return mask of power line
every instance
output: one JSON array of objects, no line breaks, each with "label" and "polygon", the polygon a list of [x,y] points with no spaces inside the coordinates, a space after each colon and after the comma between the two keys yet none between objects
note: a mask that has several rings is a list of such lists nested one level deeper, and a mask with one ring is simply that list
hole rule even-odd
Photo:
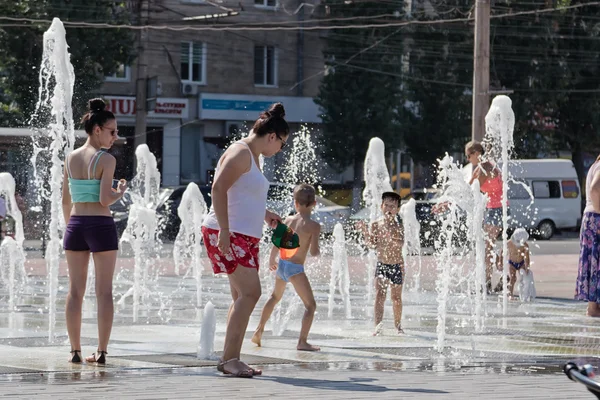
[{"label": "power line", "polygon": [[[474,17],[468,17],[466,18],[458,18],[434,20],[416,20],[374,24],[336,25],[294,26],[274,26],[276,27],[264,26],[257,27],[249,26],[193,26],[185,25],[181,26],[163,25],[146,25],[136,26],[120,24],[116,25],[105,23],[98,23],[67,21],[63,21],[63,25],[73,28],[119,29],[146,30],[192,31],[292,31],[303,30],[307,31],[314,30],[358,29],[400,27],[416,25],[432,25],[474,21]],[[559,11],[563,11],[590,6],[596,6],[600,5],[600,1],[589,2],[589,3],[534,10],[500,14],[490,16],[491,19],[509,18],[527,15],[537,15]],[[25,18],[20,18],[0,16],[0,20],[5,20],[15,22],[21,22],[51,24],[51,20]],[[22,26],[30,26],[26,24]]]}]

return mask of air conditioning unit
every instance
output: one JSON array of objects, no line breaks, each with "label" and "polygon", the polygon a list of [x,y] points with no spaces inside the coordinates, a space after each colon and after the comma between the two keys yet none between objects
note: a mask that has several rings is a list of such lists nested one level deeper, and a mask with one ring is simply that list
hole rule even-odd
[{"label": "air conditioning unit", "polygon": [[240,133],[244,126],[244,122],[242,121],[225,121],[225,130],[224,135],[225,137],[229,137],[237,135]]},{"label": "air conditioning unit", "polygon": [[181,86],[181,90],[182,96],[196,96],[198,93],[199,89],[198,85],[189,83],[182,83]]}]

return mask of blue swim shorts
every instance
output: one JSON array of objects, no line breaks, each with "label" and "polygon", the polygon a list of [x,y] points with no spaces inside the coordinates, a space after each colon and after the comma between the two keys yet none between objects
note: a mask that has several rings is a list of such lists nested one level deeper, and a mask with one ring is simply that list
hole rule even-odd
[{"label": "blue swim shorts", "polygon": [[285,282],[289,282],[289,278],[293,276],[304,272],[304,266],[302,265],[293,263],[287,260],[280,259],[278,265],[277,272],[277,276]]}]

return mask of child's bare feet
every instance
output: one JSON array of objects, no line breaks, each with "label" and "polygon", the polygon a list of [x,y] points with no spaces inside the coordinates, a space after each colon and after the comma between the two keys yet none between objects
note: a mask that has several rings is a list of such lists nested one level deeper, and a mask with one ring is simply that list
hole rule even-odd
[{"label": "child's bare feet", "polygon": [[383,323],[379,323],[376,327],[374,333],[373,331],[373,336],[378,336],[382,335],[383,331]]},{"label": "child's bare feet", "polygon": [[320,347],[312,345],[306,342],[302,343],[298,343],[297,348],[297,350],[302,351],[320,351]]},{"label": "child's bare feet", "polygon": [[256,331],[255,332],[250,340],[254,343],[259,347],[261,347],[261,344],[262,332]]}]

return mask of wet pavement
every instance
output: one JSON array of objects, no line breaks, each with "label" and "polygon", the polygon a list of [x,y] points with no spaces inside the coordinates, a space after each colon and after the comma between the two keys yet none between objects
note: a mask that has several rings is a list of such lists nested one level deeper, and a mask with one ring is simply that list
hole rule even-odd
[{"label": "wet pavement", "polygon": [[[446,337],[440,352],[437,332],[438,310],[434,267],[424,267],[420,291],[413,290],[415,276],[408,274],[404,296],[403,335],[398,335],[392,325],[392,310],[388,300],[383,336],[372,337],[372,305],[366,301],[365,270],[360,258],[351,260],[351,290],[352,318],[345,317],[340,294],[336,292],[332,316],[328,318],[329,260],[326,255],[317,263],[307,267],[307,274],[313,285],[318,306],[310,341],[323,349],[317,353],[300,352],[295,349],[303,309],[292,288],[288,289],[263,338],[263,347],[257,348],[249,340],[272,284],[272,274],[262,271],[263,295],[251,319],[242,353],[243,360],[264,368],[264,376],[248,380],[222,378],[214,368],[223,344],[226,315],[230,300],[228,281],[204,270],[202,282],[202,306],[209,300],[215,305],[217,316],[216,353],[210,361],[196,358],[203,309],[196,306],[196,283],[189,275],[175,276],[169,266],[169,259],[160,260],[168,267],[156,271],[148,287],[147,298],[134,324],[131,297],[118,302],[131,285],[131,274],[126,259],[119,260],[123,268],[115,282],[116,316],[106,367],[66,363],[70,350],[64,320],[64,301],[67,289],[67,279],[63,272],[59,285],[57,325],[52,341],[48,339],[48,301],[44,276],[30,272],[29,284],[18,299],[16,311],[8,310],[6,287],[0,287],[0,397],[15,398],[47,397],[76,398],[86,397],[149,398],[271,397],[279,395],[292,398],[310,395],[328,398],[366,398],[374,393],[383,398],[469,398],[475,396],[487,398],[591,398],[582,386],[568,380],[560,370],[567,360],[575,359],[598,366],[600,354],[600,323],[585,316],[585,304],[559,297],[545,296],[532,303],[510,302],[507,314],[503,315],[501,297],[493,295],[487,297],[483,327],[476,330],[473,298],[464,287],[455,287],[448,300]],[[576,254],[534,256],[538,295],[575,284],[570,275],[576,267]],[[96,347],[95,299],[91,288],[84,303],[82,338],[83,356],[91,354]],[[29,259],[36,265],[44,260]],[[433,261],[425,258],[423,266]]]}]

